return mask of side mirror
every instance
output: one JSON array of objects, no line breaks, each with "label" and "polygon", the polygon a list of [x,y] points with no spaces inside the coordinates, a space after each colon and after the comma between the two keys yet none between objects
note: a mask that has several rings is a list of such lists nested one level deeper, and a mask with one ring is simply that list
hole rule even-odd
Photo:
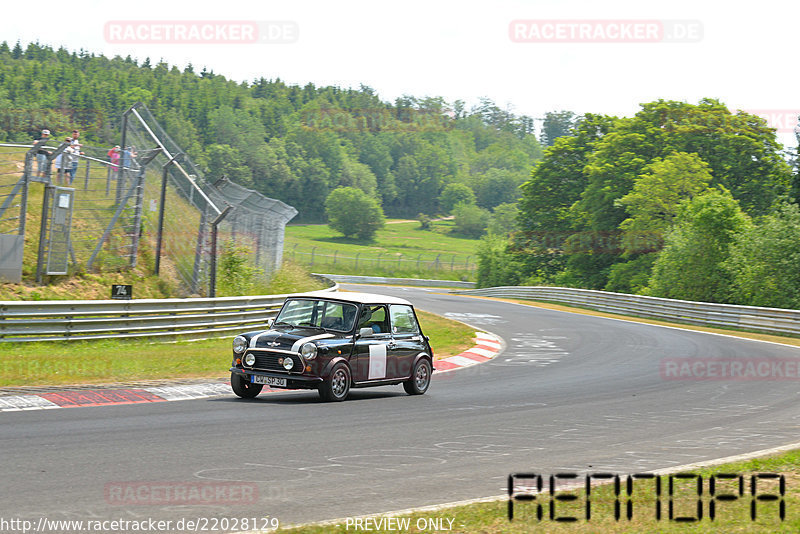
[{"label": "side mirror", "polygon": [[372,337],[374,333],[372,328],[369,327],[359,328],[359,337]]},{"label": "side mirror", "polygon": [[271,328],[274,322],[274,318],[268,318],[266,324],[268,329]]}]

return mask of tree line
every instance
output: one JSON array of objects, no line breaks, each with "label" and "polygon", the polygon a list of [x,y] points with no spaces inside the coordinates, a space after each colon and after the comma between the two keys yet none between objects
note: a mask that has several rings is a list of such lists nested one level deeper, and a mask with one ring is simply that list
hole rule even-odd
[{"label": "tree line", "polygon": [[205,69],[197,73],[191,64],[181,69],[163,62],[97,55],[82,50],[78,53],[37,43],[8,45],[0,42],[0,141],[30,141],[45,127],[58,135],[79,127],[87,143],[117,145],[122,112],[137,101],[144,102],[171,137],[212,180],[222,176],[293,206],[299,211],[297,222],[325,222],[325,202],[330,193],[340,187],[356,188],[375,201],[391,218],[442,214],[440,197],[447,186],[459,183],[474,193],[474,205],[485,210],[516,201],[533,164],[542,156],[542,148],[534,133],[533,118],[513,114],[485,98],[468,110],[463,101],[448,103],[443,98],[404,96],[385,103],[371,87],[347,88],[292,85],[264,77],[240,83]]},{"label": "tree line", "polygon": [[703,301],[794,308],[800,308],[800,219],[797,202],[800,192],[798,175],[784,157],[773,130],[761,118],[741,111],[734,113],[718,100],[704,99],[697,104],[662,100],[644,104],[636,115],[627,119],[589,113],[549,147],[522,187],[515,231],[489,236],[480,244],[479,285],[556,285]]}]

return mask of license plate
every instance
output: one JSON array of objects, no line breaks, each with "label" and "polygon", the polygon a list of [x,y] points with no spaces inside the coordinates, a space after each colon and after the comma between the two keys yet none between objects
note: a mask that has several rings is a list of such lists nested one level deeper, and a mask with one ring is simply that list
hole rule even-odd
[{"label": "license plate", "polygon": [[257,375],[251,375],[251,382],[257,384],[261,384],[271,386],[282,387],[286,387],[287,383],[287,378],[279,378],[267,376]]}]

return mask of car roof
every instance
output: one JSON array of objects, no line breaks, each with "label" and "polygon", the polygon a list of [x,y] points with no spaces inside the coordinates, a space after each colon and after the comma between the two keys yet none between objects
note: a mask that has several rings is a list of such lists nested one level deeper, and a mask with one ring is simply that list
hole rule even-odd
[{"label": "car roof", "polygon": [[286,298],[303,298],[330,299],[365,304],[395,304],[412,305],[410,301],[400,298],[391,296],[368,293],[356,292],[334,292],[321,290],[323,291],[317,291],[290,295]]}]

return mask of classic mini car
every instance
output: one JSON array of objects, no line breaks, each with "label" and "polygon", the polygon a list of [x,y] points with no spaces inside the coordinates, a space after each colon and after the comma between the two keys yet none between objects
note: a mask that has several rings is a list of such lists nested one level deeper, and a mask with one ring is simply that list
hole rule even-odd
[{"label": "classic mini car", "polygon": [[433,353],[428,339],[422,332],[412,304],[405,299],[365,293],[321,291],[288,296],[268,330],[251,332],[236,336],[233,341],[233,360],[231,370],[231,385],[234,393],[243,398],[252,398],[259,394],[263,387],[295,389],[317,389],[324,401],[343,401],[352,388],[402,384],[407,394],[418,395],[426,393],[430,384],[433,367]]}]

